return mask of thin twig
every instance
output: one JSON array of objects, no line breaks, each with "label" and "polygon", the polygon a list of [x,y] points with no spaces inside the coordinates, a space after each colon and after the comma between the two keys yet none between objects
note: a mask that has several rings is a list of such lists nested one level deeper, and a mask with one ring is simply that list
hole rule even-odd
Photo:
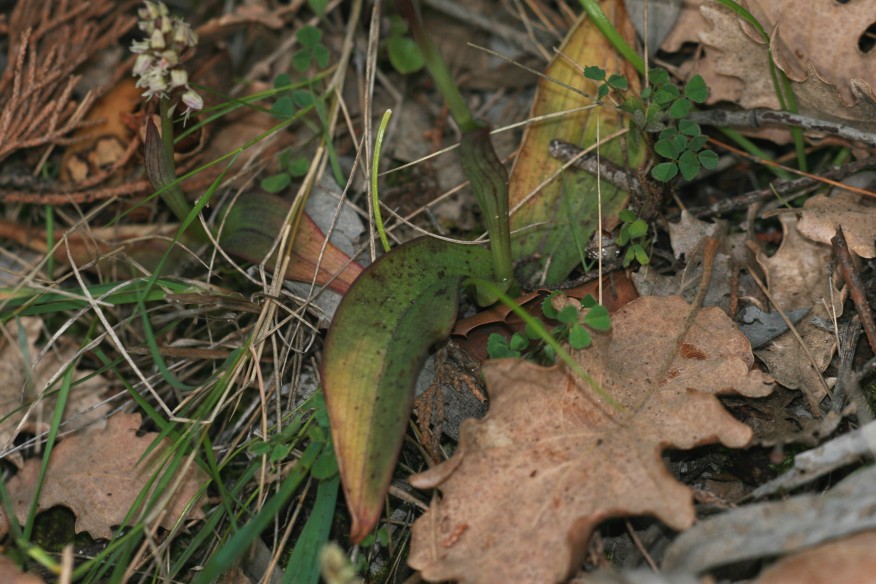
[{"label": "thin twig", "polygon": [[876,326],[874,326],[873,316],[859,275],[857,271],[843,231],[842,226],[838,226],[835,236],[830,240],[844,279],[850,290],[850,295],[861,319],[861,323],[872,351],[876,355]]},{"label": "thin twig", "polygon": [[[807,188],[820,186],[815,178],[804,177],[794,179],[778,181],[768,187],[721,200],[707,207],[694,207],[687,210],[700,219],[729,212],[748,207],[754,203],[775,198],[776,195],[786,195],[798,192]],[[876,157],[869,157],[826,170],[820,175],[824,178],[839,181],[853,174],[876,166]]]},{"label": "thin twig", "polygon": [[876,146],[876,134],[834,121],[824,120],[790,112],[759,109],[739,111],[723,110],[696,111],[691,113],[689,119],[699,124],[722,127],[727,126],[758,128],[769,125],[778,125],[798,127],[810,131],[833,135],[872,146]]}]

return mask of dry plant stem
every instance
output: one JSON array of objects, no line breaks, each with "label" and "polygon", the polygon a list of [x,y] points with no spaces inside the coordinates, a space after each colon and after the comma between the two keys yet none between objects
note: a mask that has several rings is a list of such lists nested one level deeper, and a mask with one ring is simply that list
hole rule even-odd
[{"label": "dry plant stem", "polygon": [[798,127],[804,130],[833,135],[866,144],[871,147],[876,146],[876,134],[868,132],[843,124],[788,112],[761,109],[742,111],[719,110],[695,111],[690,114],[689,119],[699,124],[722,127],[729,126],[756,128],[771,125],[778,125]]},{"label": "dry plant stem", "polygon": [[416,507],[424,512],[428,510],[428,506],[423,502],[395,484],[391,484],[389,490],[389,495],[390,495]]},{"label": "dry plant stem", "polygon": [[643,557],[650,568],[655,574],[659,574],[660,570],[642,542],[629,520],[624,519],[624,522],[629,536],[637,549]]},{"label": "dry plant stem", "polygon": [[[374,192],[377,182],[376,174],[380,168],[372,168],[372,160],[371,146],[374,142],[372,116],[373,97],[375,84],[375,74],[377,67],[377,51],[380,32],[380,13],[381,5],[378,1],[373,7],[370,22],[366,55],[365,88],[362,107],[363,113],[363,129],[365,156],[360,159],[366,179],[367,198],[374,201],[376,197]],[[372,264],[376,259],[376,226],[377,218],[374,213],[379,213],[379,208],[374,205],[366,205],[368,212],[369,244],[370,257]],[[385,239],[385,232],[382,236],[384,252],[388,251],[388,243]],[[373,180],[367,180],[368,176]]]},{"label": "dry plant stem", "polygon": [[[831,391],[820,372],[818,365],[805,342],[803,340],[794,324],[788,317],[781,306],[775,300],[764,284],[754,272],[749,271],[750,276],[768,299],[770,303],[776,310],[797,341],[800,345],[806,355],[810,365],[816,373],[822,387],[827,395],[831,395]],[[821,416],[819,409],[813,406],[812,414],[817,417]]]},{"label": "dry plant stem", "polygon": [[860,316],[862,326],[866,335],[872,352],[876,355],[876,328],[871,310],[859,275],[855,267],[854,262],[841,226],[838,226],[835,236],[830,240],[844,279],[850,290],[850,295]]},{"label": "dry plant stem", "polygon": [[857,429],[841,435],[813,449],[797,454],[794,460],[794,465],[790,470],[769,482],[760,486],[747,496],[746,499],[756,499],[772,495],[781,491],[786,492],[815,480],[841,467],[868,459],[872,459],[876,450],[876,422],[870,422]]}]

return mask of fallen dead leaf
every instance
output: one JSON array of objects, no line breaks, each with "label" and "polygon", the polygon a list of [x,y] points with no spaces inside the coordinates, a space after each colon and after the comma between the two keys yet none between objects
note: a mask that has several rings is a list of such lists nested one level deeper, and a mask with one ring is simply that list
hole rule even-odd
[{"label": "fallen dead leaf", "polygon": [[[805,345],[799,343],[792,330],[773,340],[766,348],[756,351],[757,356],[766,363],[771,374],[778,382],[790,389],[800,389],[807,398],[811,413],[818,415],[819,404],[826,394],[826,387],[821,375],[829,364],[836,348],[835,334],[812,323],[811,318],[816,317],[830,321],[842,314],[845,293],[831,289],[827,268],[833,256],[830,246],[809,241],[798,233],[796,217],[792,214],[781,214],[780,218],[785,236],[779,249],[771,258],[759,253],[757,260],[766,275],[767,285],[773,298],[784,311],[810,307],[810,314],[796,327]],[[813,358],[818,369],[812,367],[809,356]]]},{"label": "fallen dead leaf", "polygon": [[[32,434],[39,434],[48,430],[48,422],[56,402],[54,397],[40,395],[51,379],[76,354],[72,347],[65,347],[62,339],[59,343],[62,348],[48,352],[31,372],[34,362],[40,351],[36,345],[42,323],[38,317],[23,317],[15,321],[7,322],[0,334],[0,456],[21,469],[23,461],[19,452],[6,453],[18,432],[22,431]],[[91,376],[93,372],[83,369],[78,369],[68,397],[62,428],[65,433],[87,427],[98,429],[104,428],[109,406],[101,403],[109,382],[102,376]],[[29,418],[23,422],[25,412],[29,412]]]},{"label": "fallen dead leaf", "polygon": [[[836,234],[837,227],[842,225],[850,250],[862,258],[876,258],[876,223],[873,219],[876,206],[874,201],[842,189],[833,189],[831,196],[817,195],[810,198],[805,202],[801,219],[797,227],[801,234],[812,240],[829,245],[831,240]],[[866,173],[874,177],[876,173]]]},{"label": "fallen dead leaf", "polygon": [[[860,50],[858,44],[876,18],[873,6],[865,2],[854,3],[819,0],[809,3],[806,10],[801,10],[794,3],[781,0],[750,0],[745,5],[771,36],[774,63],[789,76],[802,112],[824,119],[837,119],[863,128],[872,127],[876,108],[872,87],[875,81],[869,54]],[[688,0],[674,29],[664,43],[664,49],[676,50],[686,42],[701,42],[705,48],[704,58],[683,67],[686,74],[700,73],[710,87],[709,104],[730,100],[746,109],[759,108],[780,109],[769,69],[768,45],[756,30],[736,16],[733,11],[715,2]]]},{"label": "fallen dead leaf", "polygon": [[652,514],[677,530],[688,528],[695,518],[691,492],[671,476],[661,460],[661,451],[671,447],[686,449],[719,441],[728,447],[743,447],[751,439],[751,430],[728,414],[714,395],[732,393],[761,396],[771,392],[771,378],[751,368],[754,360],[747,340],[728,317],[716,307],[699,312],[684,332],[691,307],[679,297],[642,297],[614,313],[612,334],[595,334],[592,348],[576,353],[576,360],[612,398],[624,406],[619,412],[564,366],[545,368],[519,360],[490,361],[482,369],[490,392],[491,408],[484,420],[464,422],[458,450],[449,461],[409,479],[416,488],[440,488],[443,494],[414,525],[409,563],[431,581],[456,580],[463,582],[560,582],[582,560],[592,529],[606,517]]},{"label": "fallen dead leaf", "polygon": [[[140,415],[120,413],[112,417],[105,431],[82,433],[62,440],[52,452],[37,509],[41,511],[59,505],[70,508],[76,517],[76,532],[86,531],[96,538],[111,538],[113,526],[122,525],[128,513],[152,474],[156,472],[154,461],[165,449],[157,448],[145,461],[140,460],[155,438],[157,433],[136,434],[141,423]],[[34,497],[42,460],[35,458],[27,461],[21,471],[7,482],[6,488],[19,522],[26,520],[29,507]],[[205,474],[197,466],[193,466],[169,502],[160,522],[161,527],[169,529],[180,519],[206,479]],[[4,510],[0,509],[0,537],[9,531],[9,519]],[[199,505],[193,505],[188,519],[201,519],[204,515]],[[170,445],[170,441],[165,441],[165,448]]]},{"label": "fallen dead leaf", "polygon": [[24,573],[18,567],[12,560],[4,556],[0,555],[0,582],[7,584],[45,584],[45,581],[37,575]]},{"label": "fallen dead leaf", "polygon": [[876,546],[876,532],[870,531],[825,544],[782,559],[762,573],[751,584],[822,584],[826,582],[833,584],[859,584],[872,581],[876,570],[876,555],[872,554]]},{"label": "fallen dead leaf", "polygon": [[[132,133],[124,120],[124,116],[132,114],[142,101],[141,90],[136,87],[133,79],[123,79],[96,102],[85,120],[93,123],[80,128],[74,135],[75,141],[65,149],[61,164],[60,175],[61,180],[78,182],[84,180],[104,166],[108,166],[120,159],[132,137]],[[97,126],[92,124],[101,121]]]}]

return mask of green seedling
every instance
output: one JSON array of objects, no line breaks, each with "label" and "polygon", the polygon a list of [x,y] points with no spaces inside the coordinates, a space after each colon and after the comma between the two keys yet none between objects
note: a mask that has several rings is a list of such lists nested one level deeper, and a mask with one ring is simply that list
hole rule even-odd
[{"label": "green seedling", "polygon": [[708,89],[701,75],[695,75],[687,82],[682,90],[672,83],[668,71],[658,68],[649,70],[649,86],[643,89],[639,95],[628,95],[629,84],[624,77],[616,74],[609,76],[599,67],[589,66],[584,68],[584,76],[599,83],[596,94],[600,101],[612,95],[620,104],[618,108],[630,114],[636,127],[644,134],[660,133],[653,147],[655,152],[665,160],[655,165],[651,172],[652,177],[661,182],[668,182],[680,173],[685,180],[693,180],[702,168],[714,169],[719,161],[715,151],[704,149],[707,140],[698,124],[687,119],[695,104],[703,104],[708,96]]},{"label": "green seedling", "polygon": [[385,47],[390,63],[397,72],[403,75],[411,74],[420,71],[425,65],[425,59],[416,42],[410,37],[407,25],[399,15],[391,15],[389,29]]},{"label": "green seedling", "polygon": [[620,246],[630,245],[629,246],[624,257],[624,267],[628,267],[635,258],[641,265],[646,265],[650,263],[650,258],[644,247],[645,240],[648,230],[648,226],[646,222],[638,217],[632,211],[624,210],[619,213],[619,217],[622,222],[616,243]]},{"label": "green seedling", "polygon": [[300,72],[305,72],[313,63],[322,70],[328,66],[330,55],[328,48],[322,42],[322,31],[312,26],[307,25],[303,27],[296,33],[296,37],[301,47],[292,57],[293,67]]},{"label": "green seedling", "polygon": [[268,176],[261,180],[260,185],[262,189],[270,193],[277,193],[282,191],[290,186],[294,178],[298,178],[302,177],[307,173],[310,163],[305,157],[297,157],[293,158],[290,149],[286,148],[279,154],[279,160],[280,172],[276,174]]},{"label": "green seedling", "polygon": [[[592,337],[588,328],[594,331],[608,331],[611,327],[610,316],[605,308],[597,303],[592,295],[585,296],[581,301],[580,308],[570,303],[558,311],[554,305],[554,299],[564,295],[560,292],[554,292],[542,302],[541,309],[544,316],[559,323],[550,332],[551,337],[558,342],[568,342],[572,349],[581,350],[589,347],[592,343]],[[543,365],[552,365],[557,357],[552,345],[545,342],[541,337],[541,332],[527,324],[523,333],[516,332],[509,338],[496,333],[490,335],[487,346],[488,354],[491,359],[506,358],[524,358]]]}]

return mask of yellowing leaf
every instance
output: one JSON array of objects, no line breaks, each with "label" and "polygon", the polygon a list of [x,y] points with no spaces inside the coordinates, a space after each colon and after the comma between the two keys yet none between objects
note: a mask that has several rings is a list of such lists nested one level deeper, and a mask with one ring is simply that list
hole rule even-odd
[{"label": "yellowing leaf", "polygon": [[418,488],[440,488],[442,495],[414,525],[409,563],[431,581],[456,580],[466,583],[559,582],[582,560],[593,527],[607,517],[651,514],[675,529],[689,528],[695,517],[690,490],[674,480],[661,461],[662,450],[672,447],[685,449],[718,441],[731,448],[747,445],[752,431],[725,411],[714,395],[733,393],[762,397],[772,390],[771,378],[751,368],[754,360],[749,343],[723,311],[713,308],[698,312],[689,328],[685,327],[691,307],[678,297],[643,297],[621,308],[612,317],[612,334],[593,333],[593,348],[576,353],[578,362],[610,396],[625,406],[621,412],[606,405],[597,392],[560,365],[546,369],[528,362],[508,359],[487,363],[483,369],[491,399],[489,412],[483,420],[463,423],[459,448],[449,461],[409,479]]},{"label": "yellowing leaf", "polygon": [[[528,198],[538,186],[559,169],[563,164],[548,155],[550,140],[559,139],[587,148],[596,142],[597,122],[602,138],[630,124],[618,111],[598,107],[578,113],[535,123],[527,127],[521,148],[510,176],[509,193],[511,208],[522,205],[511,217],[511,230],[527,228],[513,236],[512,244],[516,258],[536,256],[539,260],[531,265],[538,272],[547,268],[546,284],[562,281],[581,260],[576,239],[585,247],[598,225],[596,176],[581,172],[570,172],[548,184],[534,197]],[[610,73],[621,73],[630,81],[630,93],[639,93],[639,83],[635,69],[619,56],[607,40],[589,20],[582,18],[570,33],[560,49],[561,53],[551,63],[544,74],[591,95],[596,95],[597,83],[584,78],[581,67],[598,66]],[[541,79],[531,110],[531,117],[592,105],[592,100],[549,80]],[[634,172],[645,160],[645,151],[634,131],[622,137],[603,144],[600,149],[601,156]],[[625,207],[629,195],[603,181],[601,186],[604,227],[608,230],[617,224],[616,214]],[[620,0],[611,0],[601,4],[603,11],[630,43],[634,32]]]}]

